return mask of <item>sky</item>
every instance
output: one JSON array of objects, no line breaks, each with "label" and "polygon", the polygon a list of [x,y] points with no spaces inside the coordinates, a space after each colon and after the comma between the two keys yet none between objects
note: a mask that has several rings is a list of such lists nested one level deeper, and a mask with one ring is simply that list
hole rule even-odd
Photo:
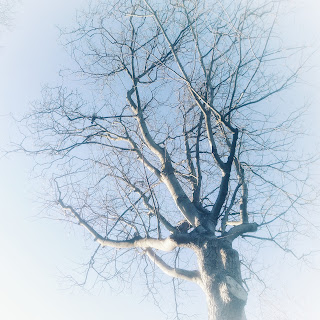
[{"label": "sky", "polygon": [[[161,320],[165,318],[150,299],[143,300],[142,292],[129,290],[116,295],[108,289],[102,291],[95,289],[68,288],[64,275],[76,274],[80,264],[87,261],[90,254],[81,232],[56,221],[42,218],[37,192],[44,189],[40,181],[30,178],[30,172],[34,164],[32,159],[18,154],[0,158],[0,212],[1,216],[0,233],[0,319],[15,320],[60,319],[58,320],[111,319],[122,320],[130,318],[142,320],[146,319]],[[12,26],[0,34],[0,150],[5,148],[14,137],[14,124],[8,115],[20,116],[30,108],[30,103],[40,97],[42,85],[59,81],[58,71],[68,64],[69,59],[65,51],[59,44],[58,38],[59,32],[57,26],[72,26],[76,9],[87,6],[88,0],[22,0],[16,4],[12,17]],[[248,320],[258,319],[262,313],[270,312],[270,316],[262,319],[304,319],[315,320],[320,319],[317,297],[320,284],[319,272],[293,260],[276,251],[265,250],[262,254],[265,263],[273,266],[263,271],[268,279],[269,290],[260,297],[256,296],[249,299],[247,310]],[[285,41],[297,45],[307,45],[312,47],[315,52],[308,62],[309,68],[303,75],[298,87],[285,102],[310,105],[305,124],[311,135],[306,137],[302,144],[311,150],[319,153],[320,139],[319,128],[320,110],[319,106],[320,98],[320,53],[315,50],[320,48],[320,21],[318,14],[320,7],[316,0],[287,1],[286,9],[287,13],[279,23],[279,29]],[[320,246],[318,240],[305,240],[299,249]],[[318,167],[312,167],[313,178],[320,182]],[[320,267],[319,259],[314,266]]]}]

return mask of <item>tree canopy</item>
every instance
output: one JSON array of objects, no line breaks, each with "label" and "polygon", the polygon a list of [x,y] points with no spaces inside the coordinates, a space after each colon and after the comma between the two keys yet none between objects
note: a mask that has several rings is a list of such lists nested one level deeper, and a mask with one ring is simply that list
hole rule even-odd
[{"label": "tree canopy", "polygon": [[[296,138],[295,124],[301,111],[278,110],[273,96],[288,88],[295,82],[299,68],[292,70],[283,65],[296,49],[284,50],[274,32],[277,6],[275,2],[182,0],[176,1],[115,1],[99,1],[79,17],[77,28],[64,33],[65,44],[77,65],[71,76],[85,84],[76,89],[60,86],[43,88],[43,98],[24,119],[28,132],[21,148],[30,154],[46,156],[39,158],[44,172],[50,173],[56,194],[56,205],[63,210],[63,219],[83,226],[99,245],[95,254],[100,251],[101,269],[92,268],[106,280],[139,267],[149,278],[155,265],[167,275],[197,283],[207,295],[209,319],[243,319],[247,294],[240,268],[251,271],[246,256],[250,257],[249,240],[271,241],[285,250],[287,235],[296,228],[296,216],[300,205],[305,204],[304,191],[306,178],[302,171],[303,162],[292,147]],[[235,239],[241,239],[245,245],[236,249],[231,247]]]}]

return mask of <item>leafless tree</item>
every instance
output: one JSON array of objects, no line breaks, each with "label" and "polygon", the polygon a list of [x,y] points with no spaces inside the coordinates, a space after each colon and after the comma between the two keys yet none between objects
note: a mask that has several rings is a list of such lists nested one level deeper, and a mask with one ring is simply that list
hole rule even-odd
[{"label": "leafless tree", "polygon": [[[43,98],[24,119],[28,131],[21,147],[27,152],[38,156],[45,172],[51,173],[58,207],[62,209],[62,219],[83,226],[99,245],[88,265],[107,280],[139,266],[149,277],[155,266],[167,275],[197,284],[206,294],[209,320],[245,320],[244,308],[247,300],[247,290],[240,269],[251,270],[251,264],[246,264],[246,256],[250,254],[249,241],[271,241],[286,250],[287,235],[296,227],[299,206],[306,202],[303,197],[305,180],[299,172],[304,163],[296,160],[297,151],[291,149],[296,138],[295,123],[301,112],[279,111],[272,96],[288,88],[296,80],[297,72],[285,68],[286,59],[297,50],[283,50],[273,32],[276,19],[277,6],[276,2],[213,0],[129,0],[100,1],[80,16],[77,28],[63,35],[78,68],[71,76],[85,83],[76,90],[59,87],[44,89]],[[94,266],[99,252],[101,269]]]}]

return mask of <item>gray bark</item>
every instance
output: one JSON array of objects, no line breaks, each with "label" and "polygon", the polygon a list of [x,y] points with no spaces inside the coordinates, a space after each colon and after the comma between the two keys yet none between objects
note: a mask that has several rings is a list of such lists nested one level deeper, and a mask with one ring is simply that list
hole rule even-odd
[{"label": "gray bark", "polygon": [[220,239],[212,239],[200,244],[197,250],[198,261],[202,288],[206,295],[208,310],[208,320],[246,320],[244,309],[247,299],[247,293],[242,286],[242,282],[239,256],[237,251],[232,248],[231,242]]}]

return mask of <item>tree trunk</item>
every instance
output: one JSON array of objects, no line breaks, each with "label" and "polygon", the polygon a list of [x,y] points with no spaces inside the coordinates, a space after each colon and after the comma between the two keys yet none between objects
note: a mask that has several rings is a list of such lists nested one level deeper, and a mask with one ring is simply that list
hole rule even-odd
[{"label": "tree trunk", "polygon": [[248,295],[242,286],[242,282],[239,256],[237,251],[233,249],[230,242],[223,240],[212,239],[205,242],[198,247],[197,253],[200,273],[202,281],[202,288],[206,294],[208,310],[208,320],[246,320],[244,309]]}]

